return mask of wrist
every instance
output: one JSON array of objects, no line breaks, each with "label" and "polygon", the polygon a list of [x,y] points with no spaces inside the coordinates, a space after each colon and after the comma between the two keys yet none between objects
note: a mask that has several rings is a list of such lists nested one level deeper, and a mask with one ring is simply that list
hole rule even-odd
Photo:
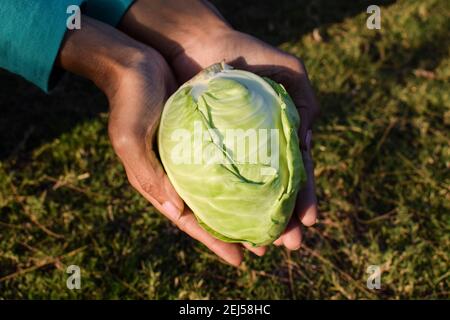
[{"label": "wrist", "polygon": [[131,69],[140,61],[145,59],[147,48],[115,29],[107,25],[85,16],[82,16],[82,28],[79,30],[68,31],[65,38],[59,54],[57,58],[57,64],[66,70],[90,79],[110,98],[116,90],[123,75]]},{"label": "wrist", "polygon": [[193,44],[206,41],[208,39],[230,31],[231,27],[214,7],[209,2],[202,0],[169,0],[165,1],[151,0],[136,0],[125,15],[122,20],[119,28],[128,34],[142,42],[150,45],[160,52],[170,61],[180,52],[184,51]]}]

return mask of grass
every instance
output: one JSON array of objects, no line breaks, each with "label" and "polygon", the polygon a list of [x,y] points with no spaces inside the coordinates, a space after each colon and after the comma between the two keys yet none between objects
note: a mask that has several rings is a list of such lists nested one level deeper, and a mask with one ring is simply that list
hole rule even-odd
[{"label": "grass", "polygon": [[[66,77],[52,95],[46,96],[24,81],[5,72],[1,72],[0,118],[0,298],[176,299],[184,298],[303,299],[441,299],[450,297],[450,147],[450,37],[450,2],[442,0],[382,2],[382,30],[368,30],[365,26],[367,1],[292,1],[214,1],[236,28],[256,35],[302,58],[305,62],[322,107],[323,115],[316,125],[314,152],[321,215],[319,225],[304,230],[304,247],[298,252],[289,252],[273,247],[263,259],[247,254],[244,264],[238,269],[223,264],[205,248],[174,228],[128,185],[123,169],[112,152],[107,136],[107,107],[105,99],[91,84],[72,76]],[[67,290],[65,268],[73,263],[82,268],[82,290]],[[371,290],[366,287],[368,265],[380,265],[382,269],[381,290]]]}]

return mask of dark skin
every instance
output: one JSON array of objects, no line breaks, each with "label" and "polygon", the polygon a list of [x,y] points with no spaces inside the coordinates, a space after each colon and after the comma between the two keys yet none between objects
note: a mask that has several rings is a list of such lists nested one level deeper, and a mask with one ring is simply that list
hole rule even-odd
[{"label": "dark skin", "polygon": [[[63,68],[91,79],[107,96],[110,104],[109,133],[113,148],[123,164],[129,181],[135,189],[184,232],[201,242],[225,261],[233,265],[239,265],[243,259],[242,245],[223,242],[213,237],[199,226],[192,212],[186,207],[168,179],[156,156],[153,142],[165,99],[182,83],[204,68],[219,61],[224,61],[238,68],[248,70],[280,82],[286,87],[298,108],[302,121],[299,133],[304,163],[307,170],[308,181],[299,194],[295,212],[285,232],[274,243],[295,251],[301,244],[301,232],[300,223],[309,226],[316,222],[317,208],[314,186],[313,167],[309,146],[311,139],[312,124],[319,111],[305,68],[299,60],[248,35],[233,30],[212,5],[205,1],[195,0],[137,0],[127,12],[119,27],[124,33],[87,17],[83,17],[81,31],[69,31],[57,61]],[[246,248],[258,255],[264,255],[266,247],[254,247],[244,244]]]}]

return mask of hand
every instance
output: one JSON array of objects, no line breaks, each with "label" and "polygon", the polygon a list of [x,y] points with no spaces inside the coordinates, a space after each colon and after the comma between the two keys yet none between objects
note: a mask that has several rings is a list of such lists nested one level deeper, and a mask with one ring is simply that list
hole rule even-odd
[{"label": "hand", "polygon": [[[317,213],[317,202],[315,192],[312,157],[310,152],[311,132],[313,122],[320,112],[304,66],[299,59],[270,46],[251,36],[232,30],[213,6],[206,1],[192,0],[169,0],[164,2],[152,0],[137,0],[127,13],[122,21],[120,28],[129,34],[143,42],[152,45],[166,57],[180,82],[184,82],[206,67],[214,63],[223,61],[237,68],[244,69],[272,79],[284,85],[293,99],[301,116],[301,126],[299,134],[305,168],[307,173],[307,182],[299,194],[295,210],[295,214],[282,236],[274,242],[277,246],[283,244],[289,249],[294,250],[299,248],[301,244],[301,233],[300,222],[308,227],[316,223]],[[252,248],[260,255],[264,253],[265,248]]]},{"label": "hand", "polygon": [[110,104],[109,133],[113,148],[123,164],[129,181],[133,187],[182,230],[192,237],[200,241],[230,264],[239,265],[242,259],[242,253],[239,245],[226,243],[216,239],[199,226],[192,212],[184,208],[183,202],[174,189],[156,156],[153,142],[165,99],[176,89],[175,80],[165,60],[159,53],[147,46],[140,44],[118,31],[92,19],[84,17],[82,30],[68,32],[57,61],[59,65],[65,69],[84,76],[94,81],[100,89],[104,91]]},{"label": "hand", "polygon": [[296,216],[290,222],[286,230],[279,239],[275,241],[276,246],[283,244],[289,249],[294,250],[299,248],[301,244],[301,230],[299,220],[306,226],[311,226],[316,222],[317,214],[317,203],[315,192],[312,157],[310,151],[310,145],[312,137],[312,124],[319,111],[317,103],[305,69],[301,61],[294,57],[270,46],[248,35],[232,30],[227,30],[213,35],[201,42],[192,43],[185,47],[183,51],[172,57],[171,64],[177,74],[183,81],[190,78],[204,68],[218,61],[223,61],[239,69],[247,70],[272,79],[284,85],[292,97],[301,117],[301,125],[299,133],[304,163],[307,175],[307,182],[300,192],[295,210]]},{"label": "hand", "polygon": [[211,250],[231,264],[238,265],[242,259],[242,253],[238,245],[225,243],[213,237],[200,226],[192,212],[186,208],[183,213],[183,202],[174,189],[156,156],[152,142],[155,136],[163,105],[168,96],[176,87],[174,78],[164,59],[155,51],[148,49],[146,54],[138,64],[124,76],[116,92],[110,99],[111,114],[110,112],[109,131],[113,147],[124,165],[130,184],[179,228],[195,239],[203,243]]}]

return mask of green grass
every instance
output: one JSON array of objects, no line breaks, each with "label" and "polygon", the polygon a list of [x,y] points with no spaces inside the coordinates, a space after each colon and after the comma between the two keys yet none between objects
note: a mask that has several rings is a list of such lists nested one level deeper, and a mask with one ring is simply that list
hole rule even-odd
[{"label": "green grass", "polygon": [[[66,78],[51,96],[46,96],[22,80],[3,72],[0,78],[0,233],[0,298],[107,298],[144,299],[213,298],[278,299],[386,299],[450,298],[450,292],[450,133],[450,37],[450,2],[442,0],[383,2],[381,31],[367,30],[365,25],[367,1],[306,1],[277,1],[215,2],[236,28],[254,34],[304,59],[322,107],[323,115],[316,125],[314,153],[321,216],[317,226],[304,230],[304,248],[292,254],[273,246],[262,259],[248,254],[239,270],[223,264],[205,248],[173,227],[128,185],[123,169],[112,152],[107,136],[107,107],[105,98],[91,84],[71,76]],[[72,263],[82,267],[82,290],[67,290],[65,268]],[[383,269],[381,290],[366,289],[366,267],[379,264]]]}]

